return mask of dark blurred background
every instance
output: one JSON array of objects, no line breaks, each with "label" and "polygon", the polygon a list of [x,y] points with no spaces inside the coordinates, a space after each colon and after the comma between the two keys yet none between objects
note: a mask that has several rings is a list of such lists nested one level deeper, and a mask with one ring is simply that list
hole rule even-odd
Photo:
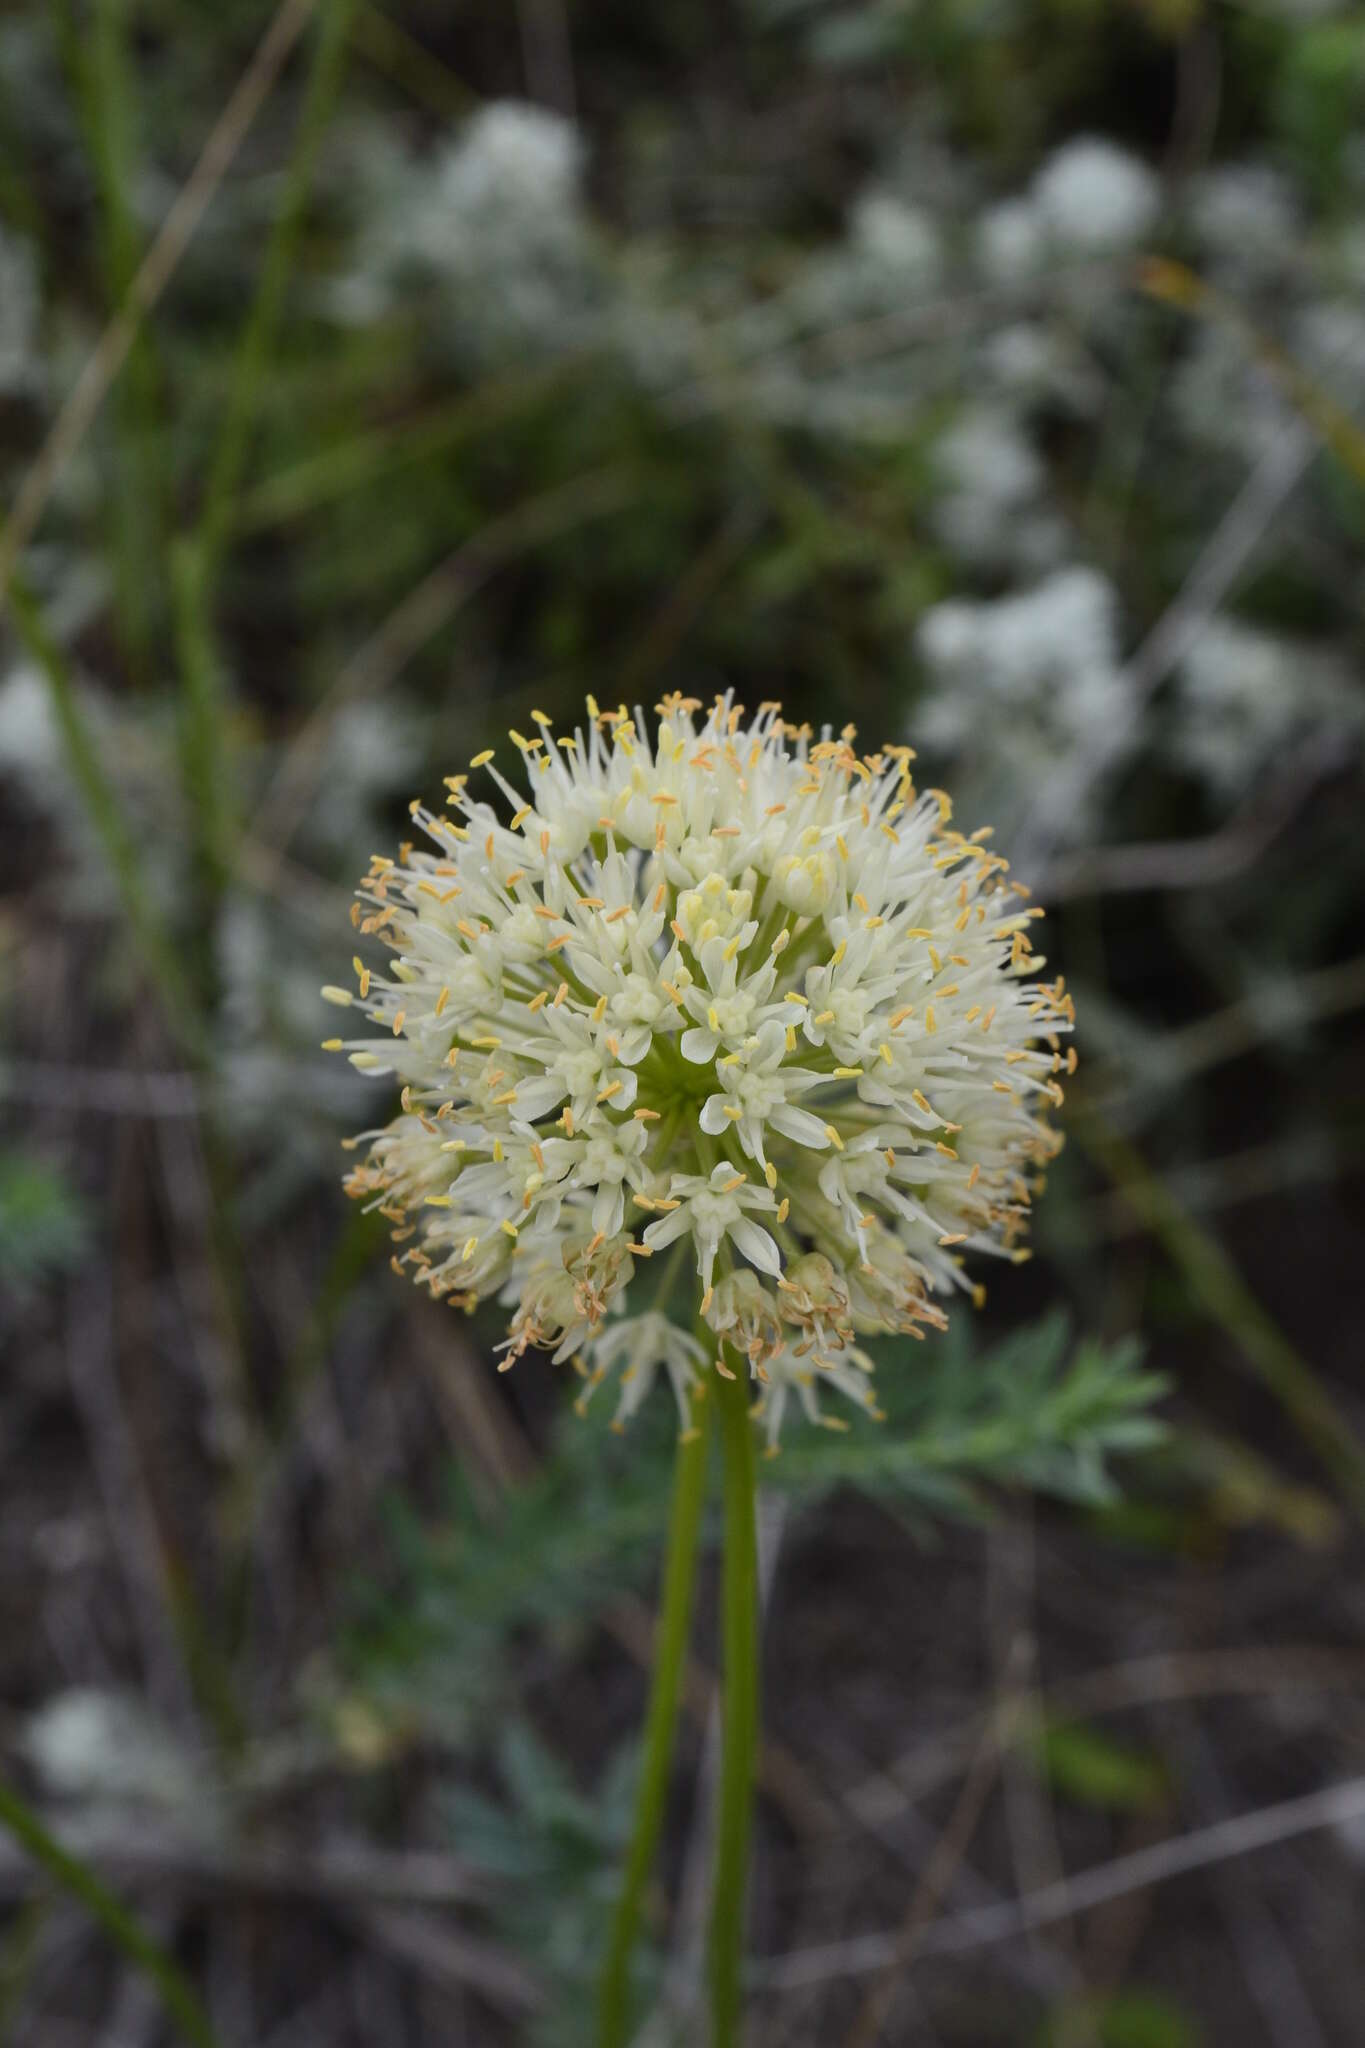
[{"label": "dark blurred background", "polygon": [[[615,1437],[536,1359],[495,1379],[496,1308],[465,1323],[392,1277],[384,1232],[340,1197],[341,1135],[387,1115],[387,1093],[324,1058],[318,984],[347,978],[350,883],[449,773],[528,714],[718,690],[915,747],[968,831],[985,821],[1049,909],[1046,953],[1077,996],[1081,1063],[1032,1261],[912,1357],[884,1351],[888,1430],[790,1438],[763,1505],[767,1729],[752,1918],[754,2044],[1011,2048],[1351,2048],[1365,2008],[1365,1593],[1361,1593],[1364,1063],[1365,17],[1330,0],[765,0],[643,6],[417,0],[35,0],[0,11],[0,1667],[2,1774],[59,1841],[114,1885],[200,1988],[224,2048],[590,2042],[591,1984],[622,1845],[649,1643],[672,1410]],[[0,1835],[0,2038],[43,2048],[154,2048],[172,2033],[155,1991],[63,1887]],[[679,1774],[642,1979],[648,2044],[694,2042],[715,1657],[707,1579]],[[1165,1384],[1158,1442],[1129,1405],[1139,1353]]]}]

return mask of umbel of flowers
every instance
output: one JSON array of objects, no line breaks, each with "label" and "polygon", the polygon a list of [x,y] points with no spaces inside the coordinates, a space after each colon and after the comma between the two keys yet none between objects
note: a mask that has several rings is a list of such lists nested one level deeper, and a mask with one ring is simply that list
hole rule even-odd
[{"label": "umbel of flowers", "polygon": [[[411,805],[420,838],[373,860],[352,910],[359,931],[388,950],[385,970],[355,959],[356,988],[324,992],[367,1020],[362,1036],[328,1041],[365,1073],[394,1073],[402,1088],[398,1116],[364,1137],[347,1189],[392,1222],[396,1269],[464,1308],[493,1293],[511,1310],[502,1368],[536,1345],[578,1365],[588,1394],[612,1376],[626,1418],[663,1372],[688,1426],[691,1392],[715,1354],[746,1360],[771,1446],[793,1396],[819,1421],[824,1387],[877,1414],[863,1335],[937,1328],[974,1252],[1021,1259],[1031,1191],[1058,1142],[1046,1119],[1075,1053],[1061,1049],[1073,1006],[1030,947],[1034,908],[983,830],[964,837],[942,792],[916,789],[908,747],[859,753],[852,728],[816,735],[767,703],[750,719],[739,704],[666,697],[655,719],[596,705],[571,733],[536,711],[513,779],[488,751],[448,780],[445,814]],[[660,1314],[670,1291],[661,1279],[645,1313],[627,1313],[627,1289],[684,1259],[696,1269],[699,1316],[719,1343],[707,1349]]]}]

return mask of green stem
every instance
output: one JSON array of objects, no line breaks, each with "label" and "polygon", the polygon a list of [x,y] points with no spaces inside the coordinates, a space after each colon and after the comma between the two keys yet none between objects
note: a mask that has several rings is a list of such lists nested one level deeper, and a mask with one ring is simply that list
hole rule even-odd
[{"label": "green stem", "polygon": [[735,1378],[716,1380],[723,1462],[724,1542],[722,1587],[723,1645],[723,1729],[710,1952],[713,2048],[737,2048],[742,2038],[742,1992],[747,1884],[759,1707],[759,1608],[755,1512],[756,1480],[747,1370],[741,1356]]},{"label": "green stem", "polygon": [[694,1430],[679,1438],[651,1687],[644,1732],[643,1754],[630,1844],[599,1985],[599,2048],[623,2048],[629,2036],[631,1960],[664,1817],[691,1618],[698,1538],[704,1505],[711,1403],[701,1388],[693,1397]]},{"label": "green stem", "polygon": [[119,1900],[86,1865],[61,1847],[27,1803],[6,1783],[0,1779],[0,1821],[41,1868],[93,1915],[132,1966],[142,1971],[156,1987],[166,2008],[184,2038],[200,2048],[218,2048],[214,2029],[194,1989],[168,1953],[150,1937]]}]

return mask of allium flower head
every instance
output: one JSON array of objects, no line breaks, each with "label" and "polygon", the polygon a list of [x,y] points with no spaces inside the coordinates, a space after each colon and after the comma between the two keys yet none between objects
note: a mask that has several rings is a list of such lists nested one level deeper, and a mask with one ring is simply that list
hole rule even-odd
[{"label": "allium flower head", "polygon": [[[667,697],[652,731],[643,714],[597,709],[570,735],[534,712],[535,736],[510,736],[522,759],[518,787],[486,752],[448,782],[447,815],[410,807],[428,845],[374,858],[352,911],[359,931],[390,949],[387,973],[355,961],[359,990],[328,989],[329,1000],[364,1013],[369,1034],[343,1043],[356,1067],[401,1081],[401,1114],[365,1139],[347,1188],[393,1223],[396,1269],[458,1306],[493,1293],[511,1309],[503,1369],[534,1344],[579,1364],[588,1394],[615,1373],[628,1416],[663,1367],[688,1418],[687,1394],[707,1368],[706,1354],[663,1315],[679,1265],[696,1271],[696,1309],[717,1341],[719,1371],[749,1370],[772,1441],[792,1393],[817,1420],[822,1382],[876,1413],[860,1334],[943,1326],[939,1297],[970,1286],[962,1262],[971,1250],[1020,1258],[1032,1184],[1059,1141],[1048,1126],[1072,1005],[1061,984],[1040,983],[1028,933],[1037,914],[986,839],[954,831],[947,796],[914,788],[908,747],[859,755],[852,730],[817,737],[767,704],[750,720],[736,704]],[[633,1279],[650,1310],[619,1321]]]}]

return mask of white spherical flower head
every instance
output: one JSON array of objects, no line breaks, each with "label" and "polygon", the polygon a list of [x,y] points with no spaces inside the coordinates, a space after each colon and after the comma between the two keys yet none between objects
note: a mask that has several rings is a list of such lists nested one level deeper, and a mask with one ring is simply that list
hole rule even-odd
[{"label": "white spherical flower head", "polygon": [[[680,1267],[696,1271],[696,1312],[715,1341],[715,1369],[750,1375],[772,1444],[792,1396],[817,1421],[825,1388],[876,1414],[861,1335],[943,1327],[942,1297],[965,1288],[968,1252],[1021,1258],[1032,1185],[1060,1142],[1046,1120],[1075,1054],[1061,1051],[1073,1008],[1060,980],[1044,982],[1028,936],[1037,912],[983,832],[964,837],[942,792],[915,790],[908,747],[860,755],[851,729],[817,736],[765,704],[751,720],[727,697],[710,708],[670,695],[651,728],[642,712],[598,710],[569,735],[535,712],[536,736],[511,735],[523,763],[518,787],[486,753],[448,783],[447,816],[411,806],[426,844],[374,859],[352,912],[359,931],[388,949],[387,972],[355,960],[358,987],[324,992],[368,1021],[363,1036],[327,1041],[365,1073],[392,1072],[402,1085],[400,1114],[368,1135],[347,1189],[392,1222],[395,1269],[459,1307],[492,1293],[512,1309],[503,1370],[533,1344],[575,1361],[591,1391],[614,1375],[625,1421],[664,1368],[685,1424],[713,1360],[665,1316]],[[477,793],[472,776],[486,771],[498,804]]]}]

